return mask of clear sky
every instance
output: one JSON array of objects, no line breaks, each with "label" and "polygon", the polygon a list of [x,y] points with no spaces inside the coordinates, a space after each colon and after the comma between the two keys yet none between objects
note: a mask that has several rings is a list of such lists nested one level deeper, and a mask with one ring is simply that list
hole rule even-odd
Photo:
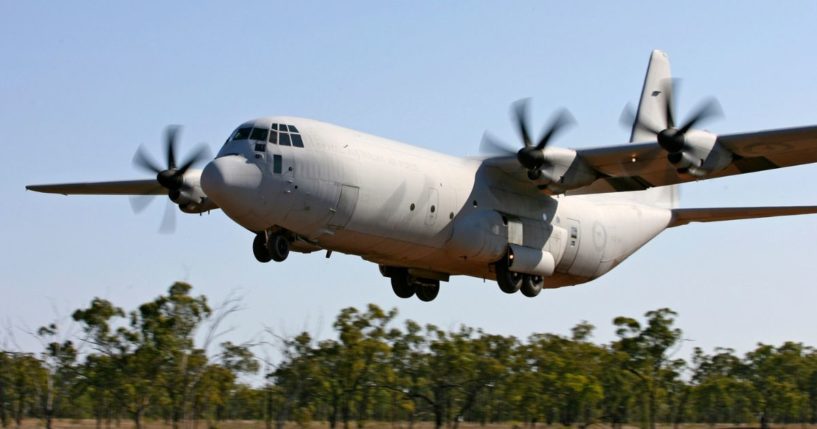
[{"label": "clear sky", "polygon": [[[508,104],[522,97],[534,97],[533,114],[539,124],[557,107],[569,107],[579,125],[558,139],[558,146],[583,147],[624,143],[629,135],[617,122],[624,103],[637,101],[650,50],[658,48],[668,51],[675,75],[684,78],[679,111],[683,118],[704,96],[717,95],[727,116],[708,128],[723,133],[817,124],[817,3],[809,1],[769,2],[554,2],[544,1],[354,2],[49,2],[0,0],[0,138],[4,152],[0,178],[0,320],[4,325],[37,327],[100,296],[129,309],[164,292],[173,281],[183,279],[217,303],[233,291],[244,297],[244,310],[231,319],[235,340],[250,338],[266,325],[291,334],[301,329],[328,336],[332,319],[343,306],[398,306],[401,316],[451,329],[462,323],[520,337],[543,331],[565,334],[583,319],[597,325],[596,341],[613,340],[612,318],[619,315],[637,316],[665,305],[679,311],[687,348],[729,346],[745,352],[757,342],[801,341],[817,346],[817,285],[814,281],[817,216],[694,225],[667,231],[609,274],[589,284],[544,292],[535,299],[503,295],[493,283],[453,277],[433,303],[397,299],[374,265],[353,256],[293,255],[283,264],[258,264],[251,254],[251,235],[217,211],[205,216],[180,215],[176,235],[157,234],[165,203],[160,200],[138,216],[132,213],[127,198],[43,195],[24,191],[24,184],[144,178],[130,163],[139,143],[158,156],[165,125],[183,124],[182,150],[207,141],[214,152],[236,125],[253,117],[280,114],[315,118],[451,154],[475,155],[484,129],[510,140],[515,139],[508,118]],[[817,204],[817,165],[810,165],[683,186],[683,207]],[[17,334],[24,348],[34,344]]]}]

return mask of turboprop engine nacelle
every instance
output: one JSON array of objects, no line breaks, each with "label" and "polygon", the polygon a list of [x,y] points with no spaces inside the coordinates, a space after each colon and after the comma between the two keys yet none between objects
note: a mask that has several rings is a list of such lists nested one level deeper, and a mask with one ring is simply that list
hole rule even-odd
[{"label": "turboprop engine nacelle", "polygon": [[171,191],[169,194],[170,199],[179,206],[180,210],[187,213],[202,213],[218,207],[208,199],[200,184],[201,170],[189,170],[184,174],[183,181],[183,186],[177,191]]},{"label": "turboprop engine nacelle", "polygon": [[543,150],[544,157],[547,161],[540,169],[541,174],[534,180],[540,189],[547,189],[556,194],[563,193],[568,190],[580,188],[592,184],[598,177],[597,172],[586,164],[577,154],[575,150],[553,147],[549,147]]},{"label": "turboprop engine nacelle", "polygon": [[675,151],[668,150],[667,160],[678,169],[679,173],[687,173],[697,177],[703,177],[720,170],[730,165],[733,159],[733,154],[718,143],[716,135],[705,131],[691,130],[682,137],[682,143],[679,150]]}]

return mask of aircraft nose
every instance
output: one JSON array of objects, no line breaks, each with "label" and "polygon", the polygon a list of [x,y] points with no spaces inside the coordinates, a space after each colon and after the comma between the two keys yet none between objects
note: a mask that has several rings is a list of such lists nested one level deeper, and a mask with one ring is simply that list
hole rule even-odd
[{"label": "aircraft nose", "polygon": [[202,172],[200,181],[203,192],[223,210],[231,216],[240,216],[252,210],[253,204],[256,202],[262,179],[262,173],[258,166],[249,162],[243,156],[224,156],[216,159],[207,164]]}]

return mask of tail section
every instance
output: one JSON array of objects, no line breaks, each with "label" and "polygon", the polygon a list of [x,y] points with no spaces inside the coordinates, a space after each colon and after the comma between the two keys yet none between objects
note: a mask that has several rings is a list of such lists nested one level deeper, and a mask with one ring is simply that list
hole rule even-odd
[{"label": "tail section", "polygon": [[[659,50],[652,50],[636,114],[631,133],[630,142],[636,142],[655,141],[656,136],[647,130],[634,126],[639,122],[653,124],[657,127],[661,128],[665,127],[667,122],[665,109],[667,96],[665,92],[672,85],[665,85],[666,80],[671,79],[671,73],[668,55],[664,52]],[[678,206],[678,190],[676,185],[660,187],[634,193],[633,199],[641,203],[662,208],[674,208]]]},{"label": "tail section", "polygon": [[667,122],[665,108],[667,104],[665,90],[670,89],[671,85],[665,85],[666,81],[672,77],[668,55],[664,52],[659,50],[653,50],[651,54],[634,123],[632,128],[630,142],[637,142],[654,141],[657,137],[650,131],[634,126],[639,122],[655,125],[658,129],[665,128]]}]

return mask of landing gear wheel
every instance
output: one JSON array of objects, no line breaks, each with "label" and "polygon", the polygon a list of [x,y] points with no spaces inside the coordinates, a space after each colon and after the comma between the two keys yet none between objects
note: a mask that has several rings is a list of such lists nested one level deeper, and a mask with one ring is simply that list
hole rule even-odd
[{"label": "landing gear wheel", "polygon": [[412,297],[415,293],[415,283],[409,279],[408,272],[404,269],[396,269],[391,273],[391,283],[393,291],[399,298],[406,299]]},{"label": "landing gear wheel", "polygon": [[290,250],[290,243],[288,238],[282,234],[273,234],[268,237],[267,248],[271,257],[271,259],[277,262],[282,262],[287,258]]},{"label": "landing gear wheel", "polygon": [[254,238],[252,247],[254,256],[259,262],[266,263],[273,259],[266,245],[265,234],[261,233]]},{"label": "landing gear wheel", "polygon": [[500,289],[507,294],[512,294],[518,291],[522,286],[524,275],[519,273],[513,272],[509,270],[507,256],[494,264],[497,281]]},{"label": "landing gear wheel", "polygon": [[540,276],[525,275],[522,282],[521,291],[524,296],[532,298],[538,295],[541,291],[543,287],[544,282],[544,278]]},{"label": "landing gear wheel", "polygon": [[414,282],[417,296],[421,301],[425,302],[429,302],[434,300],[437,296],[439,292],[439,281],[418,281]]}]

